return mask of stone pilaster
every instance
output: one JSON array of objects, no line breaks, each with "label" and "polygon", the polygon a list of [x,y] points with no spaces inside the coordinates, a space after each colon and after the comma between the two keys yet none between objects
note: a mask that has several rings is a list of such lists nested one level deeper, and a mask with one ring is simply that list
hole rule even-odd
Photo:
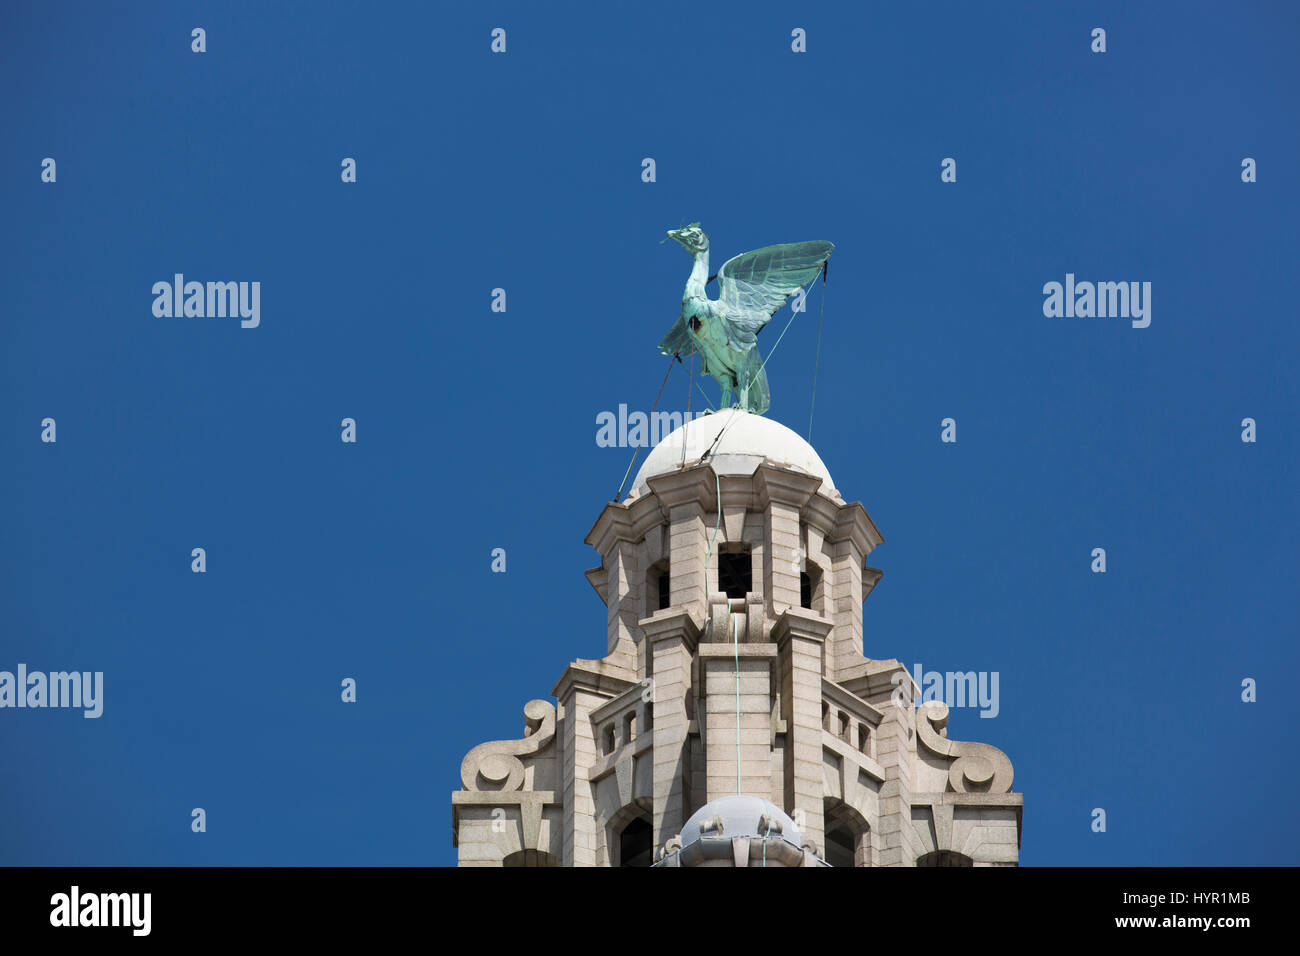
[{"label": "stone pilaster", "polygon": [[691,662],[697,646],[700,631],[690,614],[680,609],[666,609],[640,622],[652,654],[653,668],[652,700],[653,732],[652,836],[656,851],[679,833],[688,816],[690,762],[688,740],[687,696],[694,692],[691,683]]},{"label": "stone pilaster", "polygon": [[829,676],[835,679],[848,668],[861,663],[864,653],[864,640],[862,606],[869,590],[879,579],[880,573],[864,575],[864,559],[884,539],[861,504],[852,503],[841,507],[827,539],[833,554],[833,586],[830,611],[834,626],[827,655]]},{"label": "stone pilaster", "polygon": [[843,667],[860,662],[863,656],[862,585],[862,560],[851,540],[842,539],[831,544],[833,552],[831,602],[830,614],[833,624],[827,652],[829,675],[833,680]]},{"label": "stone pilaster", "polygon": [[699,467],[649,479],[648,484],[657,498],[669,523],[669,553],[670,603],[672,607],[687,610],[697,622],[702,622],[707,611],[706,557],[709,545],[709,533],[704,520],[705,511],[715,511],[717,493],[714,473],[710,467]]},{"label": "stone pilaster", "polygon": [[[885,773],[878,800],[878,820],[873,831],[873,854],[877,866],[913,866],[919,854],[911,819],[913,792],[912,770],[916,752],[915,715],[909,703],[916,684],[905,675],[905,685],[908,690],[904,706],[897,706],[892,702],[881,705],[882,720],[877,729],[875,748],[876,759]],[[900,663],[896,668],[906,675],[906,670]]]},{"label": "stone pilaster", "polygon": [[557,724],[561,747],[561,771],[564,811],[561,850],[561,866],[596,866],[598,839],[594,798],[588,773],[599,755],[590,713],[604,703],[636,684],[635,674],[606,662],[580,659],[568,666],[552,691],[559,703]]},{"label": "stone pilaster", "polygon": [[[702,721],[707,767],[706,801],[738,793],[772,799],[772,672],[777,650],[771,643],[728,643],[714,642],[699,646],[705,712]],[[724,635],[713,634],[715,641]]]},{"label": "stone pilaster", "polygon": [[822,722],[821,717],[823,654],[830,623],[806,610],[795,607],[785,611],[778,620],[772,634],[777,646],[781,680],[782,715],[787,725],[784,802],[786,811],[801,823],[805,839],[814,842],[820,854],[825,852]]},{"label": "stone pilaster", "polygon": [[637,531],[626,506],[610,503],[586,537],[586,541],[602,554],[602,566],[599,571],[587,572],[607,605],[607,660],[632,670],[637,666],[637,650],[640,634],[637,623],[645,609],[644,580],[645,573],[640,563]]},{"label": "stone pilaster", "polygon": [[765,538],[766,558],[763,565],[764,588],[770,617],[775,620],[788,608],[800,608],[800,575],[803,565],[803,536],[801,530],[801,514],[803,507],[821,484],[820,479],[765,464],[759,466],[754,475],[755,496],[766,517]]}]

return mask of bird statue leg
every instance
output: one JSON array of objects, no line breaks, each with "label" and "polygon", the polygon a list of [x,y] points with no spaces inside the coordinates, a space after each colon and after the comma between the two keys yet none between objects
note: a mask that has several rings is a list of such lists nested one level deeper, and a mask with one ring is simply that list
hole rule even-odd
[{"label": "bird statue leg", "polygon": [[737,364],[734,374],[738,390],[741,397],[740,406],[743,410],[756,414],[764,414],[770,406],[770,392],[762,360],[756,347],[745,353]]}]

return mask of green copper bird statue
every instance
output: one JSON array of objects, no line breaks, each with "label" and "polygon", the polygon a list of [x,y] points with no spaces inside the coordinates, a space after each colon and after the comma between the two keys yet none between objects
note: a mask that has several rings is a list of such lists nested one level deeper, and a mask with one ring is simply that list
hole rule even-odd
[{"label": "green copper bird statue", "polygon": [[699,352],[704,372],[717,380],[723,390],[719,408],[732,407],[733,392],[739,399],[735,407],[760,415],[770,407],[770,393],[762,359],[757,350],[757,334],[796,291],[813,280],[824,267],[835,245],[819,240],[769,246],[733,257],[717,273],[721,296],[715,300],[707,297],[706,287],[709,277],[709,238],[697,222],[666,233],[693,255],[693,266],[685,288],[680,316],[658,346],[663,354],[687,357]]}]

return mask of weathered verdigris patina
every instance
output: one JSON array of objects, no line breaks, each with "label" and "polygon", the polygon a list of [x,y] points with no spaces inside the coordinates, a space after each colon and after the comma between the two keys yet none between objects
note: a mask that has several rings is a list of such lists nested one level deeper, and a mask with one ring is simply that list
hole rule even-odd
[{"label": "weathered verdigris patina", "polygon": [[819,240],[769,246],[731,258],[717,273],[721,296],[717,300],[708,298],[706,288],[709,277],[709,239],[697,222],[666,233],[693,255],[694,263],[686,285],[679,318],[658,346],[663,354],[685,357],[700,353],[704,372],[718,381],[722,390],[720,408],[732,407],[733,392],[739,398],[735,406],[760,415],[770,407],[770,390],[755,336],[799,288],[815,279],[835,247],[831,242]]}]

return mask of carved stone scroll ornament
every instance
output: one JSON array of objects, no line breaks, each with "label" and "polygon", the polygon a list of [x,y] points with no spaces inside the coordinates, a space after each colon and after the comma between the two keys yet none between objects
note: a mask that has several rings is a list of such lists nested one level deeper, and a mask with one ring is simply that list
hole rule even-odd
[{"label": "carved stone scroll ornament", "polygon": [[464,789],[470,791],[516,791],[522,789],[526,769],[521,758],[538,752],[551,743],[555,734],[556,715],[554,706],[547,701],[538,699],[527,703],[524,708],[526,723],[525,737],[520,740],[486,742],[475,747],[464,758],[461,768],[461,778]]},{"label": "carved stone scroll ornament", "polygon": [[948,705],[940,700],[923,703],[917,723],[919,740],[931,753],[954,760],[949,769],[949,782],[956,793],[1009,793],[1013,782],[1013,767],[1008,757],[998,749],[985,743],[953,741],[943,735],[950,715]]}]

